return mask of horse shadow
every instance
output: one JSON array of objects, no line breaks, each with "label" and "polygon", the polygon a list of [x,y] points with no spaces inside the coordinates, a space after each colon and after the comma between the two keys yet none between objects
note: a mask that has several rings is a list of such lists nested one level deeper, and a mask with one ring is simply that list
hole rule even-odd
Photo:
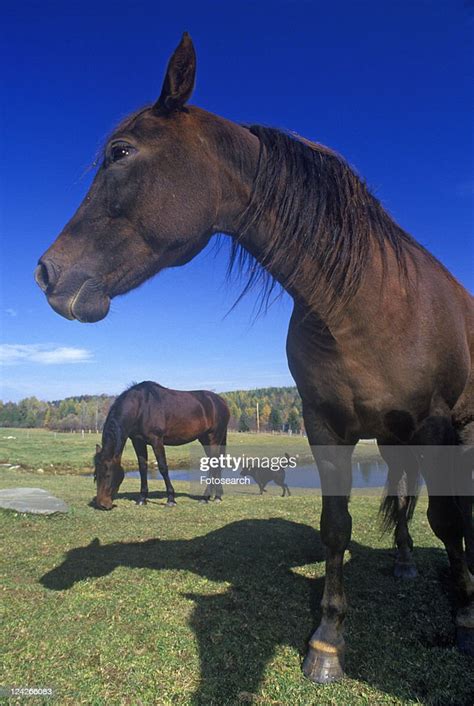
[{"label": "horse shadow", "polygon": [[[214,582],[226,582],[231,585],[225,592],[211,595],[183,594],[195,604],[189,624],[197,638],[201,670],[199,686],[190,703],[194,705],[235,704],[255,699],[266,668],[279,646],[288,646],[299,652],[302,661],[311,632],[319,622],[324,578],[309,578],[298,568],[324,560],[324,550],[318,531],[307,525],[279,518],[236,521],[202,536],[188,540],[159,540],[101,545],[97,539],[88,545],[70,550],[63,563],[40,578],[42,586],[55,591],[67,591],[78,581],[106,576],[119,567],[179,570],[189,571]],[[423,587],[398,581],[391,576],[388,550],[374,549],[352,542],[345,568],[346,587],[351,603],[348,631],[347,675],[400,698],[428,704],[465,705],[464,696],[457,698],[453,684],[469,678],[469,660],[451,649],[455,634],[449,634],[449,581],[445,579],[441,587],[432,572],[445,574],[446,561],[441,550],[418,550],[417,558],[424,570],[431,567]],[[430,584],[437,583],[432,593],[446,604],[447,622],[437,623],[431,615],[428,629],[424,620],[431,611],[422,593]],[[437,661],[436,677],[438,693],[444,694],[442,702],[432,698],[430,678],[434,657]],[[417,646],[417,665],[409,671],[403,663],[403,654],[410,661]]]}]

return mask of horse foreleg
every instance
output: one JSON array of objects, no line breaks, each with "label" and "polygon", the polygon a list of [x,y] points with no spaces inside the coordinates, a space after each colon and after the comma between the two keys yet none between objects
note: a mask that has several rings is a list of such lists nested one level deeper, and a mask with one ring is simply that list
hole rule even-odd
[{"label": "horse foreleg", "polygon": [[[303,664],[303,670],[306,676],[317,683],[327,683],[341,679],[344,673],[345,642],[343,635],[343,628],[347,607],[343,584],[343,565],[344,553],[350,541],[352,523],[348,508],[348,498],[340,496],[323,496],[320,528],[322,541],[326,547],[326,567],[324,591],[321,604],[322,618],[319,626],[309,642],[309,649]],[[321,477],[336,472],[331,463],[322,461],[318,465],[322,470]]]},{"label": "horse foreleg", "polygon": [[146,504],[148,496],[148,484],[147,480],[148,474],[148,452],[146,443],[141,439],[133,437],[132,436],[131,441],[137,457],[139,468],[141,484],[140,491],[140,495],[137,504],[142,505]]},{"label": "horse foreleg", "polygon": [[[343,635],[343,629],[347,606],[343,583],[343,564],[344,554],[351,537],[352,521],[348,509],[348,504],[352,481],[351,457],[354,446],[334,446],[338,442],[330,436],[323,421],[305,411],[305,425],[320,475],[322,492],[321,538],[326,548],[326,571],[323,597],[321,602],[322,618],[319,626],[309,642],[309,649],[303,664],[303,671],[308,678],[319,683],[328,683],[341,679],[344,674],[345,641]],[[319,447],[315,444],[325,444]]]},{"label": "horse foreleg", "polygon": [[174,506],[176,505],[174,488],[170,480],[169,475],[165,451],[163,443],[161,439],[154,439],[152,446],[157,460],[159,470],[164,480],[167,494],[167,506]]}]

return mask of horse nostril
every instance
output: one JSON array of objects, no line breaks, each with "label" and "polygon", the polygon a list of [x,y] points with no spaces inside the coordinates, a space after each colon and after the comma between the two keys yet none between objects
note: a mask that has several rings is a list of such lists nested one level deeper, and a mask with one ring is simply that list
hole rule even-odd
[{"label": "horse nostril", "polygon": [[36,282],[40,288],[44,291],[47,289],[48,284],[48,280],[47,269],[43,264],[39,264],[36,268],[34,273],[34,277]]},{"label": "horse nostril", "polygon": [[42,261],[40,260],[38,265],[35,270],[34,276],[36,281],[38,285],[42,290],[44,292],[49,289],[50,290],[54,285],[57,280],[54,267],[46,261]]}]

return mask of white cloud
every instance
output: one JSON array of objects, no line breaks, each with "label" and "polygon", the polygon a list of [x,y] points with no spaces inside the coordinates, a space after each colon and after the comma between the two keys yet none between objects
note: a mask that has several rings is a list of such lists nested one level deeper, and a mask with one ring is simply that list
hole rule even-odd
[{"label": "white cloud", "polygon": [[18,312],[14,309],[12,308],[8,308],[4,310],[6,314],[11,317],[16,317]]},{"label": "white cloud", "polygon": [[0,364],[7,365],[14,365],[24,363],[35,363],[43,365],[66,364],[76,364],[90,361],[93,357],[91,352],[87,349],[64,346],[54,346],[46,344],[2,344],[0,347]]}]

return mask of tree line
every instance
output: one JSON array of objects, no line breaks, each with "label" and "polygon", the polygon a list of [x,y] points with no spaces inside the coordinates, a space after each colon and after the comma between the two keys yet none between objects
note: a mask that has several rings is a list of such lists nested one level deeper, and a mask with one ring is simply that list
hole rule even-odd
[{"label": "tree line", "polygon": [[[17,403],[0,401],[0,427],[44,428],[57,431],[72,431],[89,430],[101,432],[110,407],[116,397],[105,395],[83,395],[49,402],[38,400],[35,396],[23,399]],[[301,400],[295,387],[272,387],[219,393],[228,403],[231,415],[229,429],[236,431],[290,431],[297,434],[303,429]]]}]

